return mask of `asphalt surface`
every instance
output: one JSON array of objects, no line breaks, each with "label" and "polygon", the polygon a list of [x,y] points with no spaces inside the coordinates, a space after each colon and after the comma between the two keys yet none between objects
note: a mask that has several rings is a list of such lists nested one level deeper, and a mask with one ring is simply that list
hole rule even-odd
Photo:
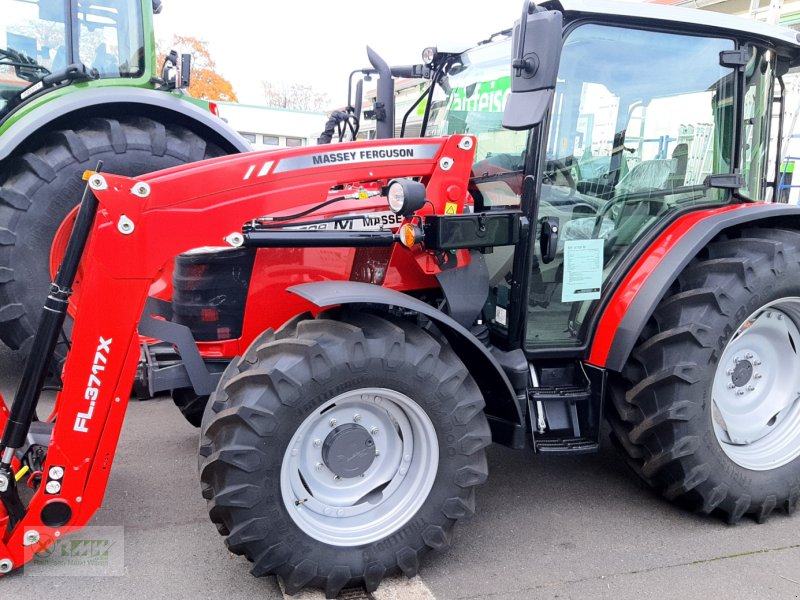
[{"label": "asphalt surface", "polygon": [[[598,455],[552,459],[494,446],[489,451],[490,481],[479,489],[477,515],[458,524],[449,553],[430,557],[421,569],[421,578],[438,600],[490,598],[494,600],[563,599],[800,599],[800,514],[790,517],[778,512],[763,526],[746,519],[736,526],[682,512],[653,494],[629,472],[609,443]],[[67,600],[92,598],[226,600],[284,598],[274,578],[256,579],[249,574],[249,562],[229,553],[207,517],[205,502],[200,495],[196,464],[197,431],[185,422],[168,397],[144,402],[131,402],[103,507],[97,512],[93,525],[124,526],[125,575],[113,577],[34,577],[20,572],[0,581],[0,599],[55,598]],[[0,350],[0,388],[7,399],[20,369],[19,361]],[[404,600],[402,592],[391,596]]]}]

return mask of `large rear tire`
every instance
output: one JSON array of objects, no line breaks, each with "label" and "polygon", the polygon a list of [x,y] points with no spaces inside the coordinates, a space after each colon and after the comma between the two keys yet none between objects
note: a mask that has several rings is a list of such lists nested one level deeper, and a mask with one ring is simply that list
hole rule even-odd
[{"label": "large rear tire", "polygon": [[11,348],[26,352],[36,328],[50,281],[49,264],[51,244],[58,228],[80,199],[84,185],[81,175],[84,170],[95,168],[97,160],[104,160],[104,171],[127,176],[133,176],[225,154],[221,149],[181,126],[164,124],[146,117],[126,117],[121,119],[93,118],[78,126],[50,133],[41,145],[23,154],[9,164],[0,184],[0,338]]},{"label": "large rear tire", "polygon": [[410,322],[369,313],[341,311],[292,320],[274,335],[261,335],[242,358],[230,363],[210,401],[203,421],[199,462],[203,495],[208,501],[211,516],[232,552],[245,555],[253,564],[254,576],[279,575],[290,595],[307,586],[322,588],[334,598],[344,586],[363,585],[372,592],[386,575],[400,570],[410,577],[418,572],[420,558],[429,551],[448,548],[454,522],[474,511],[474,488],[488,477],[484,448],[491,442],[480,390],[450,346]]},{"label": "large rear tire", "polygon": [[613,381],[609,417],[614,437],[638,476],[669,499],[700,513],[719,512],[732,524],[748,513],[761,523],[778,507],[791,514],[800,498],[800,288],[800,232],[784,230],[752,229],[712,243],[689,265],[657,307],[621,376]]}]

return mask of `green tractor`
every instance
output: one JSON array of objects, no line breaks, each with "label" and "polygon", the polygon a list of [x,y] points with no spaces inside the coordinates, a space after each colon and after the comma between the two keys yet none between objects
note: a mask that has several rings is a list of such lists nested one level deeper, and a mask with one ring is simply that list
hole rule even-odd
[{"label": "green tractor", "polygon": [[26,352],[33,336],[52,267],[57,265],[71,229],[73,210],[84,184],[80,175],[102,160],[108,171],[133,176],[207,158],[249,150],[247,142],[215,115],[215,105],[192,99],[181,90],[190,83],[189,56],[172,53],[158,69],[152,15],[161,11],[161,0],[0,0],[0,339],[12,348]]}]

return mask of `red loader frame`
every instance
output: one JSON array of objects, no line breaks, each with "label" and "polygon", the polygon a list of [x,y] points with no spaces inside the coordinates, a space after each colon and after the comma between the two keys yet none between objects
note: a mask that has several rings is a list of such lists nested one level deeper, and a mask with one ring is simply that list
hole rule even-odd
[{"label": "red loader frame", "polygon": [[[100,204],[85,251],[81,292],[72,337],[72,346],[64,369],[63,388],[56,398],[57,414],[41,482],[28,505],[22,520],[7,529],[8,518],[0,504],[0,561],[10,561],[13,569],[21,566],[58,538],[85,525],[100,505],[106,487],[139,358],[138,322],[144,309],[150,286],[164,264],[177,254],[200,246],[241,245],[242,224],[259,217],[325,201],[332,187],[355,182],[380,182],[399,177],[420,177],[426,186],[429,203],[419,213],[445,214],[446,204],[456,203],[458,213],[463,212],[475,144],[470,135],[442,138],[383,140],[336,145],[341,162],[316,164],[315,157],[332,154],[330,149],[310,148],[262,152],[215,159],[132,179],[108,174],[90,176],[90,186]],[[439,267],[419,246],[408,248],[395,243],[389,266],[417,264],[418,286],[433,287]],[[8,411],[0,401],[0,425],[6,426]],[[469,261],[469,252],[458,251],[461,265]]]}]

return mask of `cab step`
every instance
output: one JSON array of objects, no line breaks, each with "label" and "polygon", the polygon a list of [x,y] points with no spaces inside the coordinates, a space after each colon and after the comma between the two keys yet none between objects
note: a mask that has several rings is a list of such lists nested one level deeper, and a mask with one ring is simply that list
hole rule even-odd
[{"label": "cab step", "polygon": [[554,438],[534,439],[535,451],[538,453],[557,455],[574,454],[587,454],[597,452],[599,445],[597,441],[582,437],[567,437],[563,438]]}]

